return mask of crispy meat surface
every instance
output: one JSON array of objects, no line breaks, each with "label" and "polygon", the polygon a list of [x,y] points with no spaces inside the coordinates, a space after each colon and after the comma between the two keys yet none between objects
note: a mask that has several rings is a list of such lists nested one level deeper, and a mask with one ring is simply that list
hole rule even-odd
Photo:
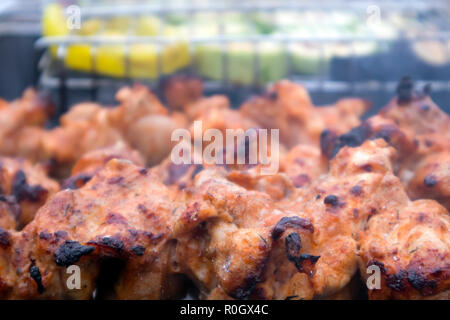
[{"label": "crispy meat surface", "polygon": [[376,115],[368,119],[361,125],[340,136],[332,130],[325,130],[321,136],[321,143],[322,153],[330,158],[334,157],[343,146],[357,146],[369,139],[382,138],[397,149],[399,155],[395,172],[401,179],[412,199],[419,199],[424,198],[437,200],[449,209],[448,181],[450,173],[449,168],[450,164],[448,154],[450,150],[450,117],[430,100],[428,87],[423,91],[415,91],[414,86],[409,78],[404,78],[398,85],[396,97]]},{"label": "crispy meat surface", "polygon": [[[4,298],[66,298],[89,299],[93,294],[101,267],[103,261],[119,260],[123,262],[123,266],[115,282],[114,297],[126,299],[157,299],[176,295],[182,278],[171,275],[177,273],[177,266],[171,264],[171,253],[176,242],[172,241],[173,227],[178,216],[184,209],[184,204],[147,170],[136,166],[127,161],[113,159],[84,186],[76,190],[65,190],[56,194],[40,209],[35,218],[23,231],[15,233],[2,230],[2,244],[0,248],[0,295]],[[73,265],[80,267],[82,279],[81,290],[72,290],[67,287],[67,267]]]},{"label": "crispy meat surface", "polygon": [[49,178],[43,168],[38,165],[33,165],[25,160],[12,158],[0,157],[0,227],[8,229],[14,229],[23,227],[32,220],[36,212],[46,201],[51,195],[57,192],[59,188],[59,184],[55,181]]},{"label": "crispy meat surface", "polygon": [[[401,243],[410,243],[408,233],[398,235],[398,241],[392,241],[392,247],[376,245],[378,237],[384,238],[380,230],[372,230],[372,219],[384,219],[386,231],[397,223],[401,229],[403,221],[395,221],[395,213],[400,212],[412,223],[416,222],[429,243],[410,255],[415,259],[428,254],[416,267],[426,279],[431,278],[437,283],[431,291],[422,291],[412,285],[397,289],[401,293],[385,295],[374,291],[369,293],[371,298],[382,297],[403,298],[408,297],[425,298],[435,295],[443,295],[448,288],[448,230],[447,226],[448,212],[434,201],[416,202],[410,201],[400,181],[393,173],[393,162],[397,153],[382,140],[366,141],[362,146],[355,148],[344,147],[330,164],[329,172],[322,175],[305,188],[292,188],[285,194],[285,198],[277,201],[267,193],[252,189],[252,182],[244,183],[244,177],[255,178],[247,174],[240,177],[239,184],[235,183],[237,174],[224,168],[207,168],[195,175],[194,186],[187,191],[189,201],[195,204],[192,211],[185,211],[175,226],[178,242],[176,250],[181,270],[188,275],[201,290],[202,296],[210,298],[249,298],[282,299],[293,297],[301,299],[344,297],[359,268],[365,272],[370,261],[371,250],[376,246],[378,258],[392,257],[390,249],[396,246],[398,251],[403,250]],[[423,211],[424,220],[431,214],[440,222],[430,225],[413,219],[413,212]],[[385,267],[399,269],[394,260],[383,260]],[[440,270],[439,278],[424,270]],[[398,263],[407,265],[410,257],[406,257]],[[434,213],[428,213],[423,204],[427,204]],[[387,291],[396,290],[388,286]]]},{"label": "crispy meat surface", "polygon": [[368,109],[369,105],[366,101],[358,99],[346,99],[338,101],[335,106],[323,107],[314,107],[310,98],[305,88],[301,86],[285,80],[283,80],[273,85],[265,95],[252,98],[241,106],[240,112],[257,123],[263,128],[271,128],[280,130],[280,141],[290,148],[298,144],[318,145],[321,133],[325,128],[330,128],[342,134],[360,123],[359,117]]},{"label": "crispy meat surface", "polygon": [[436,154],[430,154],[422,159],[415,169],[413,178],[409,181],[408,188],[408,192],[413,199],[420,199],[424,198],[429,199],[435,199],[449,210],[450,210],[450,150],[445,152],[441,152]]},{"label": "crispy meat surface", "polygon": [[[307,189],[297,189],[304,199],[306,194],[317,194],[315,201],[306,202],[301,209],[310,220],[317,232],[313,242],[317,249],[312,253],[321,256],[315,266],[316,270],[312,280],[315,291],[322,296],[335,292],[344,286],[350,278],[357,261],[363,278],[368,276],[367,267],[376,259],[384,265],[385,269],[390,271],[381,275],[387,281],[381,284],[381,290],[369,290],[369,298],[424,298],[443,293],[449,288],[448,277],[450,257],[448,223],[450,213],[434,201],[410,201],[405,190],[400,181],[393,173],[394,150],[388,147],[383,140],[366,141],[362,146],[355,148],[344,147],[331,162],[329,175],[321,177]],[[389,285],[399,274],[420,273],[420,279],[434,279],[436,285],[430,290],[423,290],[417,286],[401,286]],[[439,277],[433,273],[438,270]],[[415,250],[410,247],[414,242]]]},{"label": "crispy meat surface", "polygon": [[189,206],[175,226],[175,230],[178,239],[177,254],[183,272],[189,275],[202,291],[202,295],[207,296],[216,290],[222,290],[229,296],[235,298],[247,298],[259,280],[270,252],[271,242],[271,226],[265,224],[266,217],[276,215],[281,219],[284,215],[276,209],[274,203],[268,195],[261,192],[248,190],[227,180],[225,176],[227,171],[223,168],[207,168],[196,175]]},{"label": "crispy meat surface", "polygon": [[[166,110],[156,96],[142,85],[121,89],[117,95],[120,105],[115,108],[105,108],[93,103],[78,104],[61,118],[61,126],[50,131],[40,128],[46,116],[44,104],[30,91],[20,100],[10,104],[0,100],[0,123],[9,117],[15,120],[0,130],[0,152],[20,154],[31,160],[56,164],[60,177],[69,177],[60,184],[48,178],[42,166],[11,158],[0,158],[0,299],[160,299],[182,297],[188,279],[198,287],[201,299],[354,299],[361,281],[369,283],[374,267],[379,269],[380,287],[367,289],[370,299],[449,299],[450,287],[450,179],[450,119],[428,97],[428,87],[422,92],[414,91],[410,79],[402,79],[397,96],[378,114],[361,123],[360,117],[368,108],[367,102],[359,99],[342,99],[332,106],[314,107],[304,87],[283,80],[273,85],[266,94],[249,100],[239,110],[233,110],[226,96],[201,97],[203,86],[197,79],[175,77],[162,86],[172,110]],[[270,175],[262,174],[262,164],[175,164],[168,156],[172,148],[171,135],[176,128],[187,128],[194,134],[194,120],[202,120],[202,134],[208,129],[217,129],[223,133],[228,129],[280,129],[280,171]],[[81,277],[80,289],[72,289],[71,271],[79,269]],[[232,140],[222,151],[233,150],[236,157],[239,147]],[[248,142],[241,148],[250,149]]]},{"label": "crispy meat surface", "polygon": [[388,210],[372,217],[361,236],[360,258],[361,274],[368,275],[365,271],[368,266],[379,266],[381,277],[380,289],[369,290],[369,298],[374,299],[449,299],[450,287],[450,240],[449,236],[450,218],[448,211],[433,200],[418,200],[413,202],[409,202],[404,206]]}]

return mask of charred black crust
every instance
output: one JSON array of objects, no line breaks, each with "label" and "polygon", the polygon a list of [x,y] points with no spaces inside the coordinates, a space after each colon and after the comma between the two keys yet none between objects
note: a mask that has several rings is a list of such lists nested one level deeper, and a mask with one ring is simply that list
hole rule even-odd
[{"label": "charred black crust", "polygon": [[151,242],[156,243],[161,240],[164,236],[164,233],[154,234],[152,232],[144,231],[142,233],[145,237],[151,241]]},{"label": "charred black crust", "polygon": [[386,275],[386,283],[389,288],[395,291],[400,292],[407,290],[408,286],[409,286],[420,292],[423,295],[430,295],[434,292],[437,287],[437,280],[433,279],[427,279],[424,275],[419,272],[415,270],[401,270],[394,274],[388,274],[384,264],[376,260],[373,260],[368,263],[368,265],[375,265],[379,266],[382,273]]},{"label": "charred black crust", "polygon": [[149,171],[145,168],[141,168],[140,170],[139,168],[139,173],[142,175],[146,176],[148,172]]},{"label": "charred black crust", "polygon": [[77,262],[82,256],[87,255],[91,253],[95,250],[96,247],[81,245],[78,241],[66,240],[54,253],[54,260],[57,265],[62,266],[69,266]]},{"label": "charred black crust", "polygon": [[92,175],[84,174],[81,174],[74,176],[67,179],[62,182],[61,189],[70,189],[74,190],[82,187],[83,186],[92,179]]},{"label": "charred black crust", "polygon": [[319,260],[320,256],[316,256],[304,253],[303,253],[293,261],[296,267],[299,272],[303,272],[309,275],[310,277],[312,274],[312,269],[316,262]]},{"label": "charred black crust", "polygon": [[334,151],[334,147],[338,136],[334,131],[327,129],[326,129],[321,133],[320,138],[320,146],[322,155],[323,155],[328,158],[332,158],[332,155]]},{"label": "charred black crust", "polygon": [[331,133],[327,130],[323,131],[321,137],[321,154],[330,159],[334,158],[343,147],[358,147],[368,140],[383,139],[391,145],[393,138],[403,135],[396,126],[390,124],[381,126],[381,127],[375,130],[371,127],[369,123],[366,122],[361,125],[353,128],[349,131],[339,136]]},{"label": "charred black crust", "polygon": [[13,179],[12,186],[12,193],[19,202],[25,200],[36,202],[41,200],[44,195],[46,195],[48,191],[39,185],[35,185],[31,186],[27,183],[25,174],[22,170],[18,170]]},{"label": "charred black crust", "polygon": [[293,232],[295,233],[290,233],[285,239],[286,256],[288,260],[295,263],[298,258],[299,258],[302,245],[300,236],[297,233]]},{"label": "charred black crust", "polygon": [[[384,264],[376,260],[372,260],[366,265],[376,265],[380,267],[382,273],[386,275],[386,283],[388,287],[395,291],[401,292],[407,290],[408,286],[410,286],[425,296],[433,294],[438,285],[437,280],[435,279],[428,279],[422,274],[416,270],[401,270],[394,274],[388,274]],[[432,273],[433,277],[437,274]]]},{"label": "charred black crust", "polygon": [[128,225],[128,223],[124,216],[123,217],[120,213],[110,212],[109,212],[106,217],[104,224],[108,224],[123,225]]},{"label": "charred black crust", "polygon": [[0,247],[9,247],[10,245],[10,237],[11,239],[10,233],[1,227],[0,228]]},{"label": "charred black crust", "polygon": [[253,275],[248,275],[245,279],[243,285],[238,288],[237,288],[228,294],[233,298],[240,300],[247,299],[248,297],[252,292],[254,288],[258,283],[260,280],[259,281],[259,276],[252,274]]},{"label": "charred black crust", "polygon": [[278,92],[276,91],[269,91],[271,92],[267,92],[264,96],[268,99],[272,101],[276,101],[278,98]]},{"label": "charred black crust", "polygon": [[124,177],[122,176],[116,176],[114,177],[113,177],[109,179],[108,179],[107,183],[111,185],[118,184],[122,183],[124,179]]},{"label": "charred black crust", "polygon": [[[370,128],[365,125],[361,125],[350,130],[350,131],[332,139],[332,137],[327,137],[327,135],[324,137],[321,136],[321,148],[322,154],[326,156],[331,159],[335,157],[338,152],[345,146],[352,147],[358,147],[369,137],[370,133]],[[321,134],[324,135],[324,133]]]},{"label": "charred black crust", "polygon": [[145,252],[145,248],[143,246],[137,245],[133,247],[132,246],[131,251],[134,253],[139,256],[142,256]]},{"label": "charred black crust", "polygon": [[310,221],[306,219],[298,217],[299,216],[293,216],[289,217],[285,217],[281,218],[279,222],[277,223],[272,231],[272,239],[274,240],[278,240],[284,232],[286,230],[289,228],[301,228],[311,232],[314,232],[314,228]]},{"label": "charred black crust", "polygon": [[397,101],[399,105],[406,104],[408,104],[413,98],[414,84],[411,78],[409,77],[403,77],[399,82],[396,89],[397,97]]},{"label": "charred black crust", "polygon": [[335,207],[339,205],[339,198],[335,195],[327,195],[324,199],[324,204],[328,205],[332,205],[330,206]]},{"label": "charred black crust", "polygon": [[39,233],[39,239],[42,240],[47,241],[51,241],[55,243],[59,243],[60,241],[61,240],[67,238],[68,235],[66,231],[62,230],[54,232],[56,233],[50,233],[46,228],[45,230]]},{"label": "charred black crust", "polygon": [[54,234],[55,238],[58,240],[62,239],[63,238],[67,237],[67,235],[68,235],[66,231],[62,230],[58,231],[57,230]]},{"label": "charred black crust", "polygon": [[422,91],[418,90],[414,90],[415,88],[414,81],[410,77],[406,76],[401,79],[398,84],[396,89],[397,97],[397,103],[400,105],[408,104],[415,99],[422,99],[425,97],[431,95],[432,87],[430,83],[425,84]]},{"label": "charred black crust", "polygon": [[426,279],[423,275],[419,273],[414,271],[410,271],[409,273],[408,271],[408,282],[417,290],[423,292],[427,292],[431,291],[437,287],[437,282],[436,280],[432,280]]},{"label": "charred black crust", "polygon": [[44,292],[44,287],[42,283],[42,276],[40,271],[38,267],[34,265],[30,267],[29,271],[31,278],[35,281],[37,285],[37,289],[40,294]]},{"label": "charred black crust", "polygon": [[261,275],[266,266],[269,257],[267,255],[261,262],[256,269],[252,272],[248,273],[243,281],[240,285],[230,292],[228,292],[228,295],[233,298],[241,300],[246,299],[252,294],[255,287],[261,280]]},{"label": "charred black crust", "polygon": [[423,94],[427,96],[429,96],[430,95],[432,91],[432,87],[431,83],[428,83],[424,85],[423,90]]},{"label": "charred black crust", "polygon": [[369,137],[374,140],[380,138],[384,140],[388,143],[391,143],[391,140],[394,135],[398,130],[399,129],[394,126],[389,125],[386,125],[382,126],[380,130],[378,130],[373,136]]},{"label": "charred black crust", "polygon": [[425,186],[430,188],[435,186],[438,182],[438,181],[435,175],[431,174],[430,174],[426,176],[425,176],[424,180],[424,184]]},{"label": "charred black crust", "polygon": [[363,190],[361,186],[360,185],[356,185],[354,186],[350,189],[350,193],[355,196],[360,196],[363,192]]},{"label": "charred black crust", "polygon": [[407,272],[406,272],[402,270],[392,275],[387,275],[386,278],[386,282],[389,288],[390,288],[395,291],[404,291],[406,287],[407,276]]},{"label": "charred black crust", "polygon": [[40,232],[39,237],[39,239],[44,240],[51,240],[52,238],[52,234],[45,231],[41,231],[43,232]]},{"label": "charred black crust", "polygon": [[194,170],[192,174],[192,178],[193,178],[204,169],[203,165],[196,165]]},{"label": "charred black crust", "polygon": [[437,287],[437,281],[432,279],[426,279],[423,275],[418,272],[413,271],[402,270],[395,274],[387,276],[386,281],[388,286],[395,291],[404,291],[409,283],[414,289],[415,289],[426,295],[432,294],[433,290]]},{"label": "charred black crust", "polygon": [[88,244],[92,244],[112,249],[117,252],[120,253],[123,251],[124,247],[124,243],[118,237],[114,236],[115,237],[104,237],[97,241],[89,241]]}]

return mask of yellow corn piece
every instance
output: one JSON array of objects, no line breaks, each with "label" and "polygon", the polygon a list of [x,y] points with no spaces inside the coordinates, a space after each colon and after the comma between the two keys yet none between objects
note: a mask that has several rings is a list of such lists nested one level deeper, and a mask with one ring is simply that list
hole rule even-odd
[{"label": "yellow corn piece", "polygon": [[[125,45],[117,44],[108,44],[100,45],[94,49],[91,45],[84,44],[68,45],[64,64],[69,68],[78,71],[90,72],[94,71],[102,75],[114,77],[122,77],[129,76],[135,78],[147,78],[154,79],[158,77],[160,72],[170,74],[189,65],[190,61],[189,46],[187,42],[181,40],[177,40],[172,43],[160,47],[150,43],[131,44],[127,51]],[[84,22],[81,29],[76,34],[87,37],[99,34],[105,37],[116,37],[125,39],[132,19],[125,17],[118,17],[105,22],[97,19],[92,19]],[[50,4],[45,8],[42,23],[44,36],[65,36],[70,33],[66,24],[66,19],[62,7],[57,4]],[[158,34],[160,20],[154,17],[140,17],[133,28],[136,36],[153,36]],[[56,57],[57,47],[53,45],[50,49],[53,56]],[[176,32],[171,28],[169,36],[177,36]],[[128,58],[129,64],[127,69],[125,58]],[[101,29],[104,24],[104,30]],[[159,57],[161,61],[157,62]]]}]

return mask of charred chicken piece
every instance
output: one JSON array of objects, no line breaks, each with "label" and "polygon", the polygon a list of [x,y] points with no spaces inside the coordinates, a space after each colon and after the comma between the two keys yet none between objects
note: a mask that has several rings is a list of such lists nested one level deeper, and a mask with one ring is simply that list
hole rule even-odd
[{"label": "charred chicken piece", "polygon": [[[271,196],[262,187],[263,192],[255,190],[254,175],[242,173],[239,177],[232,171],[228,172],[223,168],[206,168],[195,176],[193,187],[188,195],[188,202],[193,209],[185,211],[175,227],[178,241],[177,254],[180,267],[199,287],[204,297],[213,298],[236,298],[283,299],[294,296],[300,299],[309,299],[323,297],[332,297],[348,287],[355,276],[358,265],[357,252],[358,234],[381,199],[388,198],[384,192],[389,192],[381,182],[386,174],[392,179],[396,179],[390,172],[394,150],[381,141],[353,150],[348,150],[331,165],[330,173],[324,175],[304,188],[295,189],[291,184],[289,192],[281,193],[284,198]],[[273,181],[271,177],[260,180]],[[373,171],[367,171],[370,165]]]},{"label": "charred chicken piece", "polygon": [[[277,203],[283,211],[293,212],[310,221],[315,231],[308,237],[300,236],[300,242],[294,233],[286,231],[283,237],[286,244],[275,247],[274,251],[265,271],[266,282],[260,283],[255,290],[261,297],[281,299],[292,296],[296,299],[331,298],[340,296],[352,286],[358,265],[357,252],[359,231],[363,229],[368,218],[388,191],[383,179],[396,179],[391,173],[391,160],[395,151],[380,140],[354,149],[347,148],[342,150],[330,164],[329,170],[301,188],[297,188],[295,193]],[[306,252],[294,253],[291,248],[306,248]],[[278,261],[284,256],[291,262],[280,265]],[[307,270],[304,274],[298,272]]]},{"label": "charred chicken piece", "polygon": [[34,166],[26,160],[2,157],[0,160],[0,219],[1,223],[0,226],[6,229],[21,229],[32,220],[36,212],[46,201],[51,195],[58,191],[59,185],[57,182],[47,177],[46,172],[38,165]]},{"label": "charred chicken piece", "polygon": [[[177,266],[171,263],[171,254],[176,243],[173,239],[173,227],[177,218],[184,210],[184,204],[149,172],[126,161],[113,159],[85,185],[81,189],[61,191],[53,197],[40,209],[32,223],[19,233],[2,233],[0,251],[0,297],[5,298],[61,299],[66,298],[89,299],[93,294],[102,264],[106,260],[120,260],[124,265],[115,283],[115,298],[126,299],[157,299],[166,298],[176,295],[182,281],[177,274]],[[70,276],[67,272],[67,268],[74,265],[79,266],[81,273],[81,290],[71,290],[67,285]]]},{"label": "charred chicken piece", "polygon": [[[309,218],[314,227],[312,254],[321,256],[315,265],[312,280],[315,295],[321,297],[333,295],[345,288],[354,274],[356,265],[359,265],[361,274],[366,278],[371,274],[366,271],[374,260],[380,262],[387,271],[380,274],[388,282],[382,282],[381,289],[369,290],[369,298],[412,298],[423,299],[444,294],[450,288],[448,280],[450,256],[449,238],[450,234],[448,229],[449,215],[447,210],[434,201],[410,201],[401,181],[392,173],[396,156],[393,148],[388,147],[382,139],[364,142],[360,147],[352,148],[344,147],[330,163],[330,173],[320,177],[308,187],[298,189],[297,203],[287,202],[287,207],[292,206]],[[436,285],[430,290],[423,290],[416,286],[401,286],[389,285],[390,281],[394,281],[399,273],[420,274],[420,279],[434,279]],[[309,200],[312,194],[317,194],[313,201]],[[414,242],[415,250],[407,247]],[[439,277],[433,273],[439,269]]]},{"label": "charred chicken piece", "polygon": [[[261,277],[270,253],[272,245],[272,230],[275,226],[271,221],[278,221],[288,214],[276,209],[275,204],[267,194],[256,191],[248,190],[226,179],[226,169],[217,168],[206,168],[195,176],[194,187],[188,199],[190,204],[175,226],[178,243],[177,248],[177,258],[182,272],[188,275],[200,289],[202,296],[211,298],[224,297],[229,297],[241,299],[249,297],[257,283],[262,280]],[[306,233],[312,232],[312,226],[306,219],[300,223],[304,224]]]},{"label": "charred chicken piece", "polygon": [[372,217],[361,236],[360,244],[361,274],[367,278],[375,271],[367,272],[369,267],[375,267],[381,279],[379,288],[369,289],[369,298],[374,299],[441,299],[448,300],[450,296],[450,216],[446,209],[433,200],[418,200],[413,202],[409,201],[399,208],[392,208]]},{"label": "charred chicken piece", "polygon": [[450,150],[448,151],[430,155],[423,158],[423,159],[415,169],[413,178],[409,181],[408,190],[409,195],[414,199],[435,199],[449,210],[450,210]]},{"label": "charred chicken piece", "polygon": [[[396,165],[396,174],[400,177],[410,196],[414,199],[428,198],[437,200],[449,209],[449,196],[446,190],[450,163],[447,155],[450,151],[450,117],[436,106],[428,95],[430,89],[426,88],[423,92],[416,92],[410,78],[405,78],[400,81],[397,90],[398,96],[391,101],[379,114],[368,119],[363,124],[340,136],[331,130],[327,130],[322,133],[321,140],[322,153],[330,158],[334,157],[343,146],[358,146],[366,140],[371,139],[382,138],[397,149],[399,156]],[[434,188],[429,184],[436,184],[438,180],[431,182],[433,175],[442,182]]]},{"label": "charred chicken piece", "polygon": [[262,128],[279,129],[281,142],[290,148],[298,144],[306,144],[318,146],[321,132],[326,128],[330,128],[338,132],[343,133],[360,123],[359,117],[370,107],[366,101],[358,99],[345,99],[337,102],[335,106],[327,107],[314,107],[306,89],[301,86],[285,80],[273,85],[265,95],[252,98],[241,106],[240,112],[246,117],[254,121]]}]

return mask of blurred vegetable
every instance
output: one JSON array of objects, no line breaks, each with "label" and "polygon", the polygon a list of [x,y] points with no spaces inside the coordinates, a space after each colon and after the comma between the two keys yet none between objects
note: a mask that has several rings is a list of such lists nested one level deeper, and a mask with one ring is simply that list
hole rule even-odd
[{"label": "blurred vegetable", "polygon": [[[130,45],[128,49],[123,44],[103,44],[96,47],[86,44],[68,45],[65,59],[66,67],[76,70],[90,72],[94,71],[100,74],[115,77],[122,77],[127,76],[139,78],[157,78],[161,73],[166,74],[172,73],[189,65],[190,64],[189,45],[181,38],[182,32],[178,32],[176,28],[170,28],[164,34],[173,37],[174,41],[164,46],[160,49],[158,45],[144,43]],[[98,35],[108,38],[126,39],[130,28],[131,19],[127,17],[117,17],[104,22],[95,18],[83,22],[81,29],[74,34],[87,37]],[[69,35],[70,31],[67,27],[63,8],[57,4],[51,4],[45,8],[42,23],[44,36],[48,37]],[[157,36],[160,23],[159,19],[152,17],[142,17],[137,20],[133,35],[142,36]],[[57,55],[57,47],[52,45],[51,50],[53,56]],[[126,62],[129,58],[129,68],[128,73]]]},{"label": "blurred vegetable", "polygon": [[[53,4],[46,8],[43,18],[43,31],[45,36],[65,36],[72,34],[88,38],[94,36],[117,39],[119,44],[102,44],[94,47],[86,43],[67,46],[65,62],[68,67],[75,70],[98,73],[114,77],[157,78],[162,74],[170,74],[191,65],[191,53],[193,66],[199,74],[209,79],[218,80],[226,79],[232,83],[247,85],[255,83],[262,84],[275,81],[287,76],[289,67],[297,75],[313,75],[327,71],[336,60],[344,61],[375,56],[392,47],[389,41],[381,45],[373,38],[394,39],[405,26],[413,26],[413,30],[407,30],[415,34],[419,32],[415,24],[407,23],[407,18],[390,13],[376,24],[367,24],[363,17],[353,12],[338,10],[330,12],[309,10],[300,11],[278,10],[271,12],[241,12],[227,11],[223,12],[203,11],[186,14],[182,13],[168,14],[161,16],[140,16],[136,17],[120,16],[108,19],[90,19],[83,22],[81,29],[71,32],[67,28],[65,15],[61,6]],[[415,45],[414,49],[417,55],[430,63],[439,64],[445,63],[441,57],[443,50],[436,45]],[[189,44],[188,40],[191,35],[214,38],[220,35],[236,36],[236,40],[221,42],[208,41],[204,43]],[[137,36],[150,37],[150,42],[124,45],[128,36]],[[245,36],[268,35],[268,39],[261,42],[245,41]],[[299,41],[280,42],[269,37],[287,36],[299,37]],[[151,41],[152,36],[165,36],[172,40],[167,43],[159,44]],[[438,48],[432,51],[437,53],[435,59],[430,59],[431,54],[427,54],[427,47]],[[53,46],[51,50],[53,57],[57,52],[57,47]],[[360,40],[346,41],[345,38]]]}]

